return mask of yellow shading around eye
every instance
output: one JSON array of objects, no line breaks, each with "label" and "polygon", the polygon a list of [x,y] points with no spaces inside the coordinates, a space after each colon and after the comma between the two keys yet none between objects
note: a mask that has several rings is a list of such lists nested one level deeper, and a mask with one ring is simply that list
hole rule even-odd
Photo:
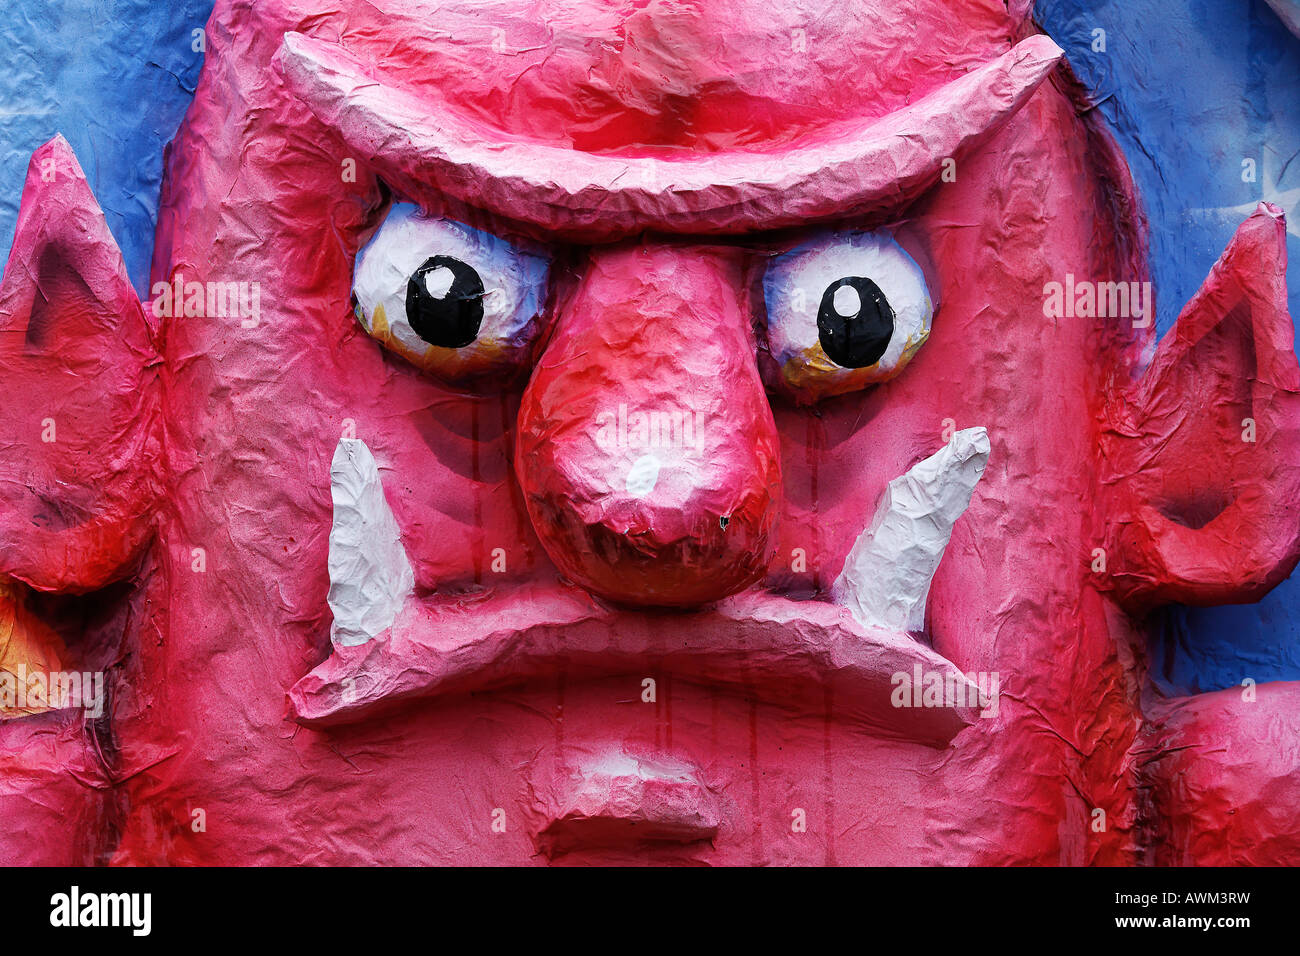
[{"label": "yellow shading around eye", "polygon": [[782,374],[791,387],[822,396],[838,395],[892,379],[902,371],[929,337],[929,329],[924,329],[907,338],[896,365],[889,369],[882,369],[879,364],[859,369],[846,369],[831,361],[818,341],[792,356],[783,363]]},{"label": "yellow shading around eye", "polygon": [[495,338],[482,337],[463,349],[451,349],[430,345],[425,353],[426,362],[435,363],[465,362],[468,353],[472,353],[475,361],[494,362],[499,358],[504,357],[506,352],[500,341]]},{"label": "yellow shading around eye", "polygon": [[369,330],[370,334],[387,348],[421,368],[429,368],[428,358],[429,354],[428,348],[423,352],[416,352],[394,335],[387,319],[386,312],[382,304],[377,304],[374,309],[374,313]]},{"label": "yellow shading around eye", "polygon": [[909,336],[905,343],[896,368],[894,374],[902,370],[914,356],[917,351],[929,338],[929,329],[925,328],[915,335]]},{"label": "yellow shading around eye", "polygon": [[[0,686],[0,720],[40,713],[53,709],[37,695],[36,701],[25,692],[22,699],[15,694],[19,684],[30,679],[31,675],[44,674],[47,687],[50,674],[66,670],[64,644],[60,637],[30,612],[27,608],[22,585],[0,581],[0,672],[12,675],[12,681],[6,678]],[[17,706],[20,701],[26,706]]]},{"label": "yellow shading around eye", "polygon": [[482,374],[513,365],[519,356],[516,351],[495,338],[484,337],[459,350],[429,345],[421,353],[412,349],[393,334],[383,304],[377,304],[368,326],[363,318],[362,324],[373,338],[379,341],[388,349],[406,359],[417,367],[453,380],[469,375]]}]

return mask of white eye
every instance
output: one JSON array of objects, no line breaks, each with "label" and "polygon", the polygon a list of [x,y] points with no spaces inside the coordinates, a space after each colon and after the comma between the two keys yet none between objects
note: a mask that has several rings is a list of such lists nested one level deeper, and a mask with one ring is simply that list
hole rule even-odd
[{"label": "white eye", "polygon": [[921,270],[912,258],[886,233],[831,233],[776,257],[767,267],[763,283],[767,314],[767,341],[786,388],[809,400],[847,392],[897,376],[928,337],[934,307]]},{"label": "white eye", "polygon": [[354,270],[353,297],[355,314],[370,335],[417,366],[452,382],[516,368],[526,355],[539,327],[549,263],[545,257],[521,249],[497,237],[450,220],[424,217],[413,204],[395,204],[372,239],[359,253]]}]

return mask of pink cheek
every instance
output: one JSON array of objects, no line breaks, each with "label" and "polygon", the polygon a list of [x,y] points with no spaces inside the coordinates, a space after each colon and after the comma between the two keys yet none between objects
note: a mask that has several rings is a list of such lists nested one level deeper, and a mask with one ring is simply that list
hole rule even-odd
[{"label": "pink cheek", "polygon": [[594,251],[576,292],[562,308],[556,333],[539,362],[520,409],[516,467],[533,524],[548,554],[566,576],[602,596],[628,604],[690,606],[722,598],[760,579],[770,558],[781,494],[778,441],[771,413],[757,370],[749,330],[749,308],[737,255],[730,250],[649,244]]}]

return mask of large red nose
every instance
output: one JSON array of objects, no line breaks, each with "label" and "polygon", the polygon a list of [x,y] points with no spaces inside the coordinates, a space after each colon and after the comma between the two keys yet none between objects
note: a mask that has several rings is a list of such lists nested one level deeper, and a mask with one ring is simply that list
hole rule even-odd
[{"label": "large red nose", "polygon": [[760,579],[770,558],[781,493],[779,446],[772,415],[757,371],[742,264],[736,249],[658,244],[594,250],[575,291],[560,305],[557,326],[522,399],[515,466],[534,525],[551,559],[567,577],[602,596],[632,605],[692,606],[725,597]]}]

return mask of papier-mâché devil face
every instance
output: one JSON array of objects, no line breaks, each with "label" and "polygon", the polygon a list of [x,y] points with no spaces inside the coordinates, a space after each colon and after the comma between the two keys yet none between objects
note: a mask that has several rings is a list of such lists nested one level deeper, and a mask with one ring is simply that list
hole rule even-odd
[{"label": "papier-m\u00e2ch\u00e9 devil face", "polygon": [[[58,852],[124,863],[1116,863],[1294,857],[1297,840],[1229,791],[1213,759],[1172,768],[1189,746],[1247,761],[1258,722],[1285,720],[1293,685],[1265,685],[1251,710],[1231,694],[1162,701],[1145,684],[1146,615],[1159,604],[1255,601],[1295,567],[1300,530],[1285,506],[1300,490],[1300,384],[1285,305],[1283,222],[1273,206],[1251,215],[1149,364],[1151,302],[1136,204],[1121,158],[1077,98],[1059,49],[1014,4],[868,4],[218,2],[197,97],[169,154],[149,300],[139,306],[67,144],[55,139],[35,157],[1,306],[4,372],[28,383],[5,441],[3,566],[26,643],[76,663],[103,628],[121,635],[102,750],[56,709],[6,723],[5,733],[64,720],[49,775],[70,761],[93,764],[104,791],[63,790],[64,809],[99,834]],[[1197,842],[1193,822],[1230,798],[1242,809],[1232,842]],[[78,594],[113,626],[44,621],[69,606],[37,593]],[[46,417],[67,437],[30,444]],[[1297,772],[1259,762],[1256,783]],[[1134,760],[1155,745],[1168,760]]]}]

